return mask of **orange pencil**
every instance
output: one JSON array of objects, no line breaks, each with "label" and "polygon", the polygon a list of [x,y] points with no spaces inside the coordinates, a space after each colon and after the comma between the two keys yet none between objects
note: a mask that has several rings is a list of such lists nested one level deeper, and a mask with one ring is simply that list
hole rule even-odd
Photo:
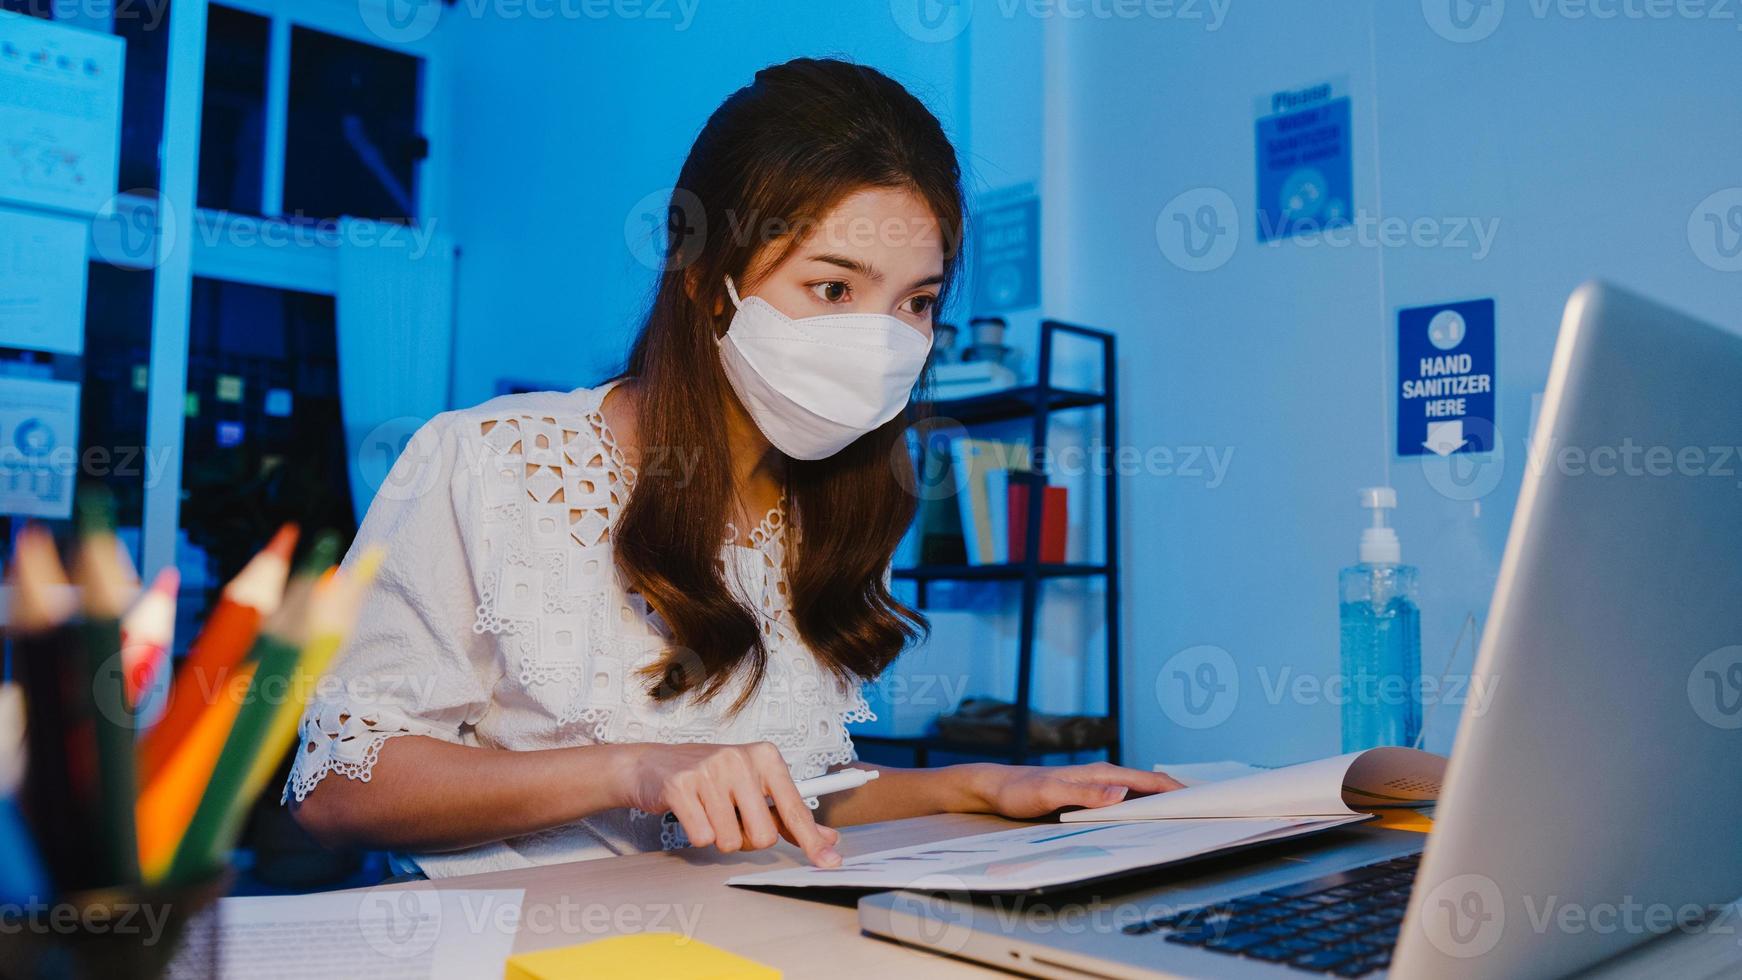
[{"label": "orange pencil", "polygon": [[265,617],[275,611],[281,603],[298,534],[295,524],[286,524],[223,590],[222,596],[171,685],[163,717],[140,741],[139,775],[143,784],[155,779],[172,754],[192,730],[211,697],[228,685],[228,679],[252,644]]},{"label": "orange pencil", "polygon": [[191,819],[218,756],[245,699],[256,664],[244,663],[231,670],[206,710],[201,713],[176,752],[169,757],[152,780],[144,784],[136,805],[136,832],[140,868],[147,883],[159,881],[167,871],[187,822]]},{"label": "orange pencil", "polygon": [[122,620],[122,653],[127,699],[141,717],[148,716],[142,704],[157,678],[166,677],[167,659],[173,643],[176,603],[180,577],[177,569],[170,565],[161,571],[150,588]]},{"label": "orange pencil", "polygon": [[[348,619],[358,606],[367,577],[345,575],[334,568],[322,576],[310,595],[302,622],[287,622],[279,615],[269,621],[249,658],[258,664],[253,676],[251,701],[238,716],[170,867],[170,879],[175,882],[196,880],[222,864],[238,838],[254,802],[296,738],[295,723],[303,707],[298,674],[307,660],[326,660],[328,637],[336,641],[348,627]],[[371,558],[367,555],[357,564],[372,578]],[[337,559],[337,539],[329,536],[331,558]],[[280,728],[280,719],[289,714],[289,730]],[[256,766],[264,769],[256,781]]]},{"label": "orange pencil", "polygon": [[228,670],[215,700],[201,712],[185,738],[178,743],[155,775],[145,779],[136,810],[140,868],[147,883],[163,880],[205,792],[234,726],[250,700],[260,695],[250,690],[255,674],[261,665],[260,652],[278,642],[275,637],[304,628],[313,587],[329,556],[324,554],[312,557],[322,567],[300,572],[291,579],[280,604],[265,623],[246,658]]}]

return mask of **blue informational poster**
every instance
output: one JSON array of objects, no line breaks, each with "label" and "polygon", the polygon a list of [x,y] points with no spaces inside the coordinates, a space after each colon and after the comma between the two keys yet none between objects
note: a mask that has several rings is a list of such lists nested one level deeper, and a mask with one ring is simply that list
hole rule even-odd
[{"label": "blue informational poster", "polygon": [[1276,92],[1258,103],[1259,117],[1256,122],[1256,155],[1258,240],[1264,242],[1321,231],[1350,224],[1353,211],[1351,104],[1340,80],[1299,89]]},{"label": "blue informational poster", "polygon": [[979,314],[1028,309],[1039,304],[1039,199],[1029,195],[985,205],[976,218],[976,239],[974,245],[974,289],[973,312]]},{"label": "blue informational poster", "polygon": [[1486,453],[1495,449],[1495,301],[1490,298],[1402,309],[1398,315],[1398,352],[1397,453],[1402,456]]}]

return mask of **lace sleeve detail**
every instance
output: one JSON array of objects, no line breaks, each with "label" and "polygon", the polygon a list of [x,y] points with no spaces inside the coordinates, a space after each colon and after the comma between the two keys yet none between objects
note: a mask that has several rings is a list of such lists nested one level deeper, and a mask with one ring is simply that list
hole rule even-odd
[{"label": "lace sleeve detail", "polygon": [[469,629],[469,612],[476,601],[464,531],[475,510],[471,493],[477,469],[464,464],[453,414],[438,416],[417,431],[372,502],[345,562],[380,544],[388,551],[372,587],[363,599],[354,629],[318,684],[301,720],[292,768],[281,799],[302,802],[330,771],[352,779],[368,782],[383,745],[390,738],[414,733],[456,743],[489,710],[491,690],[502,673],[493,642]]},{"label": "lace sleeve detail", "polygon": [[299,740],[288,779],[281,796],[281,803],[304,800],[328,773],[337,773],[351,779],[368,782],[383,745],[391,738],[412,734],[441,737],[432,727],[418,723],[392,710],[354,712],[344,705],[329,702],[311,705],[302,719]]}]

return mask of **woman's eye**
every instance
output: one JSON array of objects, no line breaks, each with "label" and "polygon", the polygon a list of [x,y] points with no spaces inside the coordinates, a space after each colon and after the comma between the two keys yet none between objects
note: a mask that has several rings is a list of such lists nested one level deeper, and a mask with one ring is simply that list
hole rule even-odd
[{"label": "woman's eye", "polygon": [[830,281],[815,284],[810,287],[818,298],[829,304],[838,304],[847,301],[850,295],[848,284],[842,281]]},{"label": "woman's eye", "polygon": [[908,301],[909,312],[917,316],[927,315],[932,309],[936,301],[936,297],[928,294],[923,294],[914,297]]}]

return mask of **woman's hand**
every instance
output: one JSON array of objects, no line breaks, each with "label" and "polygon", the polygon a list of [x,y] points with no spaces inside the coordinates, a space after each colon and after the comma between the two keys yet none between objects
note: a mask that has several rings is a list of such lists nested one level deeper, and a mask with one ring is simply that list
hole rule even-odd
[{"label": "woman's hand", "polygon": [[771,742],[733,745],[644,743],[622,746],[625,758],[616,775],[622,803],[652,814],[674,813],[693,846],[713,846],[723,852],[772,847],[781,835],[800,847],[815,866],[836,867],[842,859],[834,849],[840,833],[818,823],[798,793],[784,758]]},{"label": "woman's hand", "polygon": [[1043,816],[1065,807],[1099,808],[1122,801],[1129,794],[1146,795],[1182,788],[1183,784],[1162,773],[1127,768],[1101,762],[1092,764],[1057,767],[989,765],[976,768],[969,777],[973,793],[983,802],[985,811],[1012,818],[1029,818]]}]

